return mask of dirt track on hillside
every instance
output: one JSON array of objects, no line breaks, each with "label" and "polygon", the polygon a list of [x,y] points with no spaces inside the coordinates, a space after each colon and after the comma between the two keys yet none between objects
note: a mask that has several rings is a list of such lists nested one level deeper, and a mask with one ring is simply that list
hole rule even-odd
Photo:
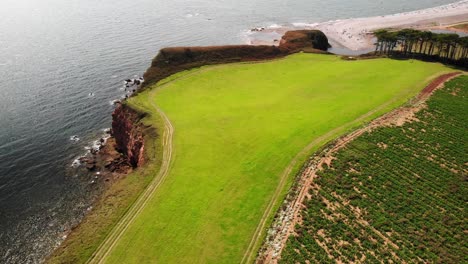
[{"label": "dirt track on hillside", "polygon": [[141,212],[154,193],[162,183],[163,183],[169,172],[170,165],[172,160],[173,148],[172,140],[173,138],[174,129],[170,121],[163,111],[157,107],[153,101],[152,104],[164,120],[163,154],[163,158],[160,170],[158,174],[150,184],[145,191],[137,200],[117,224],[99,247],[93,254],[88,261],[88,263],[104,263],[106,258],[110,253],[124,233]]},{"label": "dirt track on hillside", "polygon": [[[407,121],[411,121],[412,116],[423,107],[425,102],[435,90],[443,86],[444,83],[461,74],[458,72],[443,75],[438,77],[423,89],[420,94],[410,101],[408,106],[404,106],[396,109],[374,120],[370,124],[347,135],[337,140],[332,146],[317,154],[313,157],[302,172],[300,176],[296,194],[287,205],[283,207],[273,224],[272,232],[268,244],[262,248],[260,254],[257,258],[256,263],[277,263],[288,237],[293,234],[295,225],[301,223],[300,211],[304,207],[303,202],[309,191],[312,182],[316,176],[316,173],[321,170],[323,164],[329,165],[333,158],[335,153],[347,144],[364,133],[381,126],[400,125]],[[393,102],[388,102],[383,105],[364,115],[353,121],[354,122],[365,119]],[[283,184],[284,179],[289,173],[296,161],[299,153],[283,174],[280,185]],[[260,232],[264,227],[266,221],[269,214],[265,213],[256,233]],[[316,139],[304,149],[301,153],[312,148],[313,145],[320,141],[320,139]],[[322,138],[335,131],[341,129],[340,127],[333,130],[320,138]],[[272,201],[278,197],[276,193]],[[247,257],[243,262],[247,261],[251,258]],[[245,252],[251,256],[252,252]],[[342,127],[349,125],[345,123]],[[252,239],[258,239],[257,236]],[[270,206],[267,210],[271,210]]]}]

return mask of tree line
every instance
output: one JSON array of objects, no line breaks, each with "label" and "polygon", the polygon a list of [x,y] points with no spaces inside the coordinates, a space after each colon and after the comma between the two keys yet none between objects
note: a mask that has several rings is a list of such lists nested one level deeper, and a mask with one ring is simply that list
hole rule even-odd
[{"label": "tree line", "polygon": [[428,57],[434,59],[452,63],[463,66],[468,66],[468,36],[461,37],[457,34],[439,33],[435,33],[428,31],[422,31],[411,29],[403,29],[398,31],[380,30],[374,32],[377,39],[375,52],[378,54],[411,56],[418,55],[422,57]]}]

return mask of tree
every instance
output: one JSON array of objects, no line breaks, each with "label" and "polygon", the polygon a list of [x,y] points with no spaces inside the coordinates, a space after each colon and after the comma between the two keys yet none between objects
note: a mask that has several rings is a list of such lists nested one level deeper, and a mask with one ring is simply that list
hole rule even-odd
[{"label": "tree", "polygon": [[404,29],[396,31],[391,31],[384,29],[375,31],[374,34],[377,39],[375,52],[377,53],[390,55],[397,54],[407,56],[410,54],[416,54],[438,58],[445,61],[454,62],[463,65],[468,61],[468,37],[460,37],[456,34],[439,34],[428,31],[420,31],[412,29]]}]

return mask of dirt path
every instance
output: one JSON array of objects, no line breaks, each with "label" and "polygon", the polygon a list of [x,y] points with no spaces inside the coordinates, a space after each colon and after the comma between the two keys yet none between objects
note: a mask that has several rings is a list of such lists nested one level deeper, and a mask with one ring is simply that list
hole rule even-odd
[{"label": "dirt path", "polygon": [[[295,196],[280,213],[273,225],[273,231],[270,242],[261,250],[260,256],[256,260],[257,263],[277,263],[288,237],[293,234],[295,225],[301,223],[300,211],[303,207],[303,202],[309,191],[311,184],[317,173],[322,167],[324,163],[329,164],[332,160],[335,153],[347,144],[364,133],[381,126],[390,125],[401,125],[401,116],[405,119],[411,118],[436,89],[442,87],[444,83],[461,74],[459,73],[451,73],[440,76],[434,80],[421,91],[421,93],[410,102],[410,106],[404,106],[394,110],[374,120],[370,124],[347,135],[337,140],[333,146],[316,155],[309,163],[302,173],[299,179],[299,191]],[[357,122],[362,121],[393,103],[397,99],[395,98],[351,122],[339,127],[316,139],[312,142],[296,156],[288,167],[283,173],[280,185],[284,185],[285,178],[288,176],[300,156],[304,153],[308,153],[313,147],[334,135],[350,125]],[[261,222],[251,243],[249,250],[253,250],[252,246],[258,238],[264,228],[268,215],[270,215],[271,207],[269,206],[265,212]],[[251,262],[252,257],[255,252],[246,251],[243,262]],[[280,186],[275,195],[270,203],[272,207],[280,191]],[[250,256],[245,259],[249,254]]]},{"label": "dirt path", "polygon": [[155,108],[164,120],[163,154],[163,158],[160,170],[158,174],[143,193],[126,213],[113,229],[100,246],[93,254],[88,261],[88,263],[104,263],[106,258],[110,253],[124,233],[135,219],[141,212],[151,198],[153,194],[164,181],[168,174],[172,158],[173,150],[173,142],[172,144],[174,129],[166,114],[156,106],[154,102],[152,102],[153,107]]},{"label": "dirt path", "polygon": [[[168,174],[173,154],[173,144],[172,144],[174,129],[170,121],[163,111],[152,101],[151,104],[158,112],[164,120],[163,157],[162,165],[158,174],[143,193],[120,220],[97,249],[88,260],[87,263],[92,264],[99,263],[103,263],[124,233],[142,210],[157,189],[164,181]],[[227,65],[213,65],[205,68],[199,69],[189,72],[163,83],[152,89],[151,94],[152,95],[158,90],[169,85],[174,81],[188,78],[201,72],[224,67]],[[263,61],[243,62],[227,64],[228,65],[237,64],[252,64],[268,62],[273,60],[269,60],[267,61]],[[283,58],[279,58],[275,60],[285,59]]]}]

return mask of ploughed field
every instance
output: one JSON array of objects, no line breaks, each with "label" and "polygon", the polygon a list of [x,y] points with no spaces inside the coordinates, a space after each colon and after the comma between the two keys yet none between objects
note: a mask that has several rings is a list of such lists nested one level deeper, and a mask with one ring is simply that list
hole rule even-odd
[{"label": "ploughed field", "polygon": [[[168,175],[136,218],[117,241],[105,259],[107,263],[237,263],[255,256],[264,234],[253,240],[257,227],[263,219],[267,219],[264,232],[292,182],[295,174],[311,153],[330,140],[403,103],[416,94],[433,78],[451,70],[439,64],[383,59],[355,61],[345,61],[336,56],[312,54],[295,54],[283,59],[260,63],[243,63],[204,67],[174,75],[128,100],[129,105],[153,115],[158,115],[157,106],[165,113],[174,127],[172,163]],[[147,123],[152,124],[149,117]]]},{"label": "ploughed field", "polygon": [[319,263],[351,262],[372,263],[386,262],[401,263],[466,263],[468,254],[466,231],[468,226],[466,207],[468,192],[467,176],[468,146],[468,118],[466,114],[468,91],[468,76],[464,75],[447,83],[444,88],[436,92],[427,103],[427,107],[422,109],[408,122],[400,126],[382,127],[362,135],[337,153],[334,160],[320,172],[312,184],[309,198],[305,202],[306,207],[301,213],[302,224],[296,226],[294,235],[289,237],[280,263],[303,263],[306,259]]}]

